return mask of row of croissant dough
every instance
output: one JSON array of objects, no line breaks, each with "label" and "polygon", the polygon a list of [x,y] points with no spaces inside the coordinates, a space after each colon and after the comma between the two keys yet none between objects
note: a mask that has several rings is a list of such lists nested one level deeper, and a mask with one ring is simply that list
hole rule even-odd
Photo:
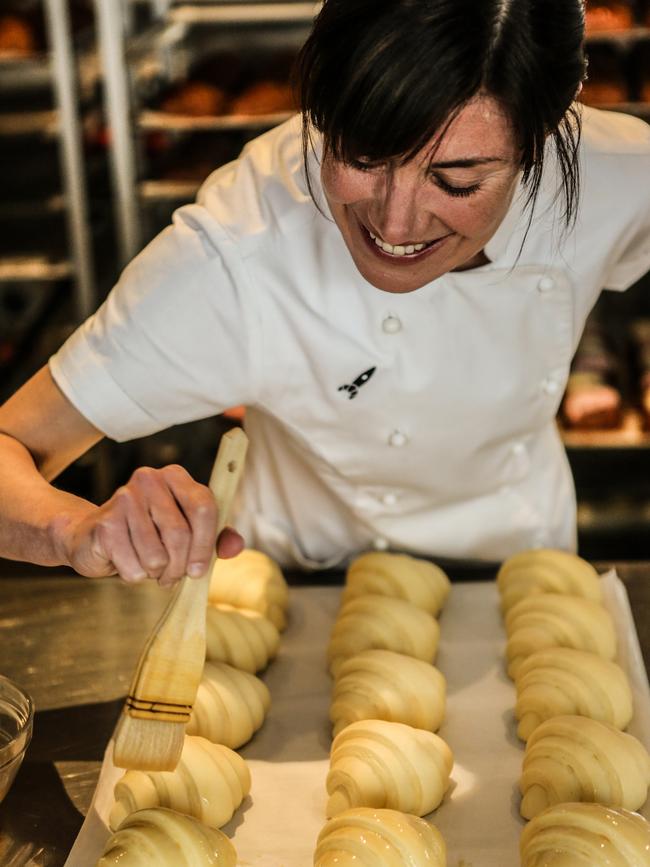
[{"label": "row of croissant dough", "polygon": [[[568,847],[562,865],[648,867],[650,856],[649,824],[632,812],[645,801],[650,780],[650,761],[640,742],[621,732],[632,716],[631,695],[623,673],[611,660],[615,653],[615,634],[604,609],[599,605],[600,587],[595,571],[578,558],[556,552],[531,552],[510,558],[497,578],[507,623],[509,671],[518,684],[519,735],[528,742],[522,780],[522,814],[526,819],[547,808],[525,828],[521,843],[523,867],[547,865],[547,847]],[[327,782],[329,821],[319,837],[314,858],[316,867],[355,865],[373,867],[446,864],[444,840],[434,827],[420,818],[438,806],[448,786],[453,760],[448,746],[435,733],[444,717],[445,680],[433,665],[439,638],[438,615],[450,589],[445,575],[431,564],[401,555],[374,553],[360,556],[349,568],[343,602],[328,647],[329,668],[335,679],[331,711],[335,737]],[[161,804],[192,814],[216,828],[228,821],[251,787],[245,762],[231,750],[248,740],[263,721],[269,702],[267,687],[253,675],[275,654],[287,591],[278,567],[258,552],[246,552],[228,564],[212,587],[211,600],[222,604],[209,611],[208,656],[223,662],[207,665],[190,730],[218,743],[188,737],[180,767],[173,774],[128,772],[118,785],[111,825],[120,827],[99,864],[141,867],[152,864],[180,866],[178,852],[166,862],[156,850],[151,860],[124,861],[124,851],[144,851],[140,837],[162,841],[164,827],[180,846],[201,839],[202,862],[194,851],[186,864],[236,864],[234,850],[225,836],[208,828],[185,828],[195,820],[173,814],[173,821],[145,808]],[[601,861],[591,852],[580,861],[589,827],[593,837],[609,840]],[[262,616],[232,611],[223,602],[255,609],[275,620],[276,628]],[[610,809],[570,803],[578,801],[606,804]],[[218,778],[222,791],[209,788]],[[243,588],[248,595],[243,601],[236,593]],[[544,660],[557,653],[560,661]]]}]

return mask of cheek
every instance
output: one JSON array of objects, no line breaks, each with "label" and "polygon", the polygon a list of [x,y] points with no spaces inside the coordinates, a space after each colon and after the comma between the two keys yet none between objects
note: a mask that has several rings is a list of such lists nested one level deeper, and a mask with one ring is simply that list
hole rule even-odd
[{"label": "cheek", "polygon": [[508,197],[483,195],[485,196],[469,197],[455,200],[448,196],[446,201],[438,200],[437,216],[451,229],[458,234],[466,237],[479,239],[485,236],[491,236],[501,222],[508,209],[509,201]]},{"label": "cheek", "polygon": [[368,198],[368,180],[364,173],[354,171],[339,167],[335,167],[324,161],[321,171],[321,180],[324,191],[329,201],[341,204],[350,204]]}]

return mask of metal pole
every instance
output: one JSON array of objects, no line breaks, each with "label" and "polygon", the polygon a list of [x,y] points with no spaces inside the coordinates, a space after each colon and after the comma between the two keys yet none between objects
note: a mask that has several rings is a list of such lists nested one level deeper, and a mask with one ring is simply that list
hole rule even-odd
[{"label": "metal pole", "polygon": [[97,305],[93,271],[93,262],[81,139],[81,127],[78,114],[78,101],[74,58],[67,0],[46,0],[45,5],[51,55],[51,64],[55,96],[59,118],[59,147],[62,177],[66,201],[66,213],[68,232],[75,272],[77,316],[83,320],[93,312]]},{"label": "metal pole", "polygon": [[121,7],[121,0],[94,0],[98,25],[107,121],[110,129],[110,159],[112,184],[116,205],[116,228],[120,265],[126,265],[139,250],[141,246],[134,152],[134,139],[132,126],[128,80],[124,48],[124,20]]}]

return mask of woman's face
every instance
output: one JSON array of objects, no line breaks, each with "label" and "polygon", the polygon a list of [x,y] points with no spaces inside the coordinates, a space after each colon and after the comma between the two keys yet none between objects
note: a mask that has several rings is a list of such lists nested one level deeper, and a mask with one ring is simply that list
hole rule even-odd
[{"label": "woman's face", "polygon": [[519,154],[509,120],[496,101],[489,96],[479,96],[466,105],[452,122],[441,140],[434,139],[407,164],[345,164],[325,154],[321,169],[323,189],[333,216],[357,267],[365,279],[381,290],[397,293],[413,291],[452,270],[472,267],[481,262],[481,252],[504,218],[512,199],[519,172]]}]

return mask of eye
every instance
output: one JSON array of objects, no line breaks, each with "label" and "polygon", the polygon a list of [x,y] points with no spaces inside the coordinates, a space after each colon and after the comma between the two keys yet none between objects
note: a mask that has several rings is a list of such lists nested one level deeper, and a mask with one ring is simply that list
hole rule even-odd
[{"label": "eye", "polygon": [[451,185],[445,181],[438,175],[433,175],[436,184],[445,192],[449,195],[455,197],[467,197],[472,195],[480,189],[481,185],[479,182],[468,186],[455,186]]},{"label": "eye", "polygon": [[362,158],[358,158],[356,159],[350,159],[346,161],[346,165],[357,170],[367,172],[379,169],[383,164],[380,162]]}]

